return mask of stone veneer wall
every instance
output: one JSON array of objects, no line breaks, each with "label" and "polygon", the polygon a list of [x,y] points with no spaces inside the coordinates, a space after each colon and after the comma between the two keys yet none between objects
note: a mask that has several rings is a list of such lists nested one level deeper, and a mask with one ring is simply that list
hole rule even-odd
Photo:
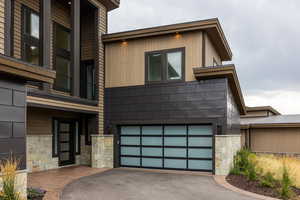
[{"label": "stone veneer wall", "polygon": [[[17,192],[19,192],[21,197],[23,198],[21,199],[27,199],[27,171],[23,170],[19,171],[18,171],[16,176],[15,187]],[[1,175],[0,173],[0,192],[3,186]]]},{"label": "stone veneer wall", "polygon": [[52,155],[52,135],[27,135],[27,168],[29,172],[40,171],[58,168],[58,159],[57,157],[53,158]]},{"label": "stone veneer wall", "polygon": [[[55,169],[59,168],[58,161],[58,157],[52,157],[52,135],[27,135],[27,168],[29,172],[44,171],[44,170]],[[81,136],[81,153],[80,155],[76,155],[75,161],[75,165],[91,165],[91,146],[87,146],[85,145],[84,136]]]},{"label": "stone veneer wall", "polygon": [[92,135],[92,167],[95,168],[113,168],[114,166],[114,160],[113,155],[114,151],[114,144],[113,140],[115,138],[111,135]]},{"label": "stone veneer wall", "polygon": [[216,135],[215,138],[215,175],[228,175],[232,166],[234,157],[237,152],[237,151],[241,149],[241,136],[239,135]]}]

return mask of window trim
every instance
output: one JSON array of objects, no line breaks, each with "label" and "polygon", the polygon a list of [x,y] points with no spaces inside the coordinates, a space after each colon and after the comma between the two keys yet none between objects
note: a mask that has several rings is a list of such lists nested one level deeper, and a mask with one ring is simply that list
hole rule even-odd
[{"label": "window trim", "polygon": [[[145,52],[145,84],[152,84],[179,82],[184,82],[185,80],[185,58],[186,52],[185,54],[186,48],[184,47],[180,47],[182,48],[176,48],[160,50],[155,51]],[[175,52],[181,52],[182,56],[181,73],[181,79],[169,80],[168,79],[168,73],[167,58],[167,54],[169,53],[173,53]],[[162,54],[162,63],[163,65],[161,70],[162,72],[162,80],[158,81],[149,81],[148,77],[149,73],[148,74],[149,68],[149,56],[152,54],[156,54],[158,53]]]},{"label": "window trim", "polygon": [[[25,60],[26,58],[25,53],[26,55],[26,44],[29,45],[35,46],[39,48],[39,59],[38,64],[32,64],[34,65],[41,66],[43,57],[41,49],[42,49],[43,45],[41,41],[41,30],[40,32],[41,26],[42,26],[40,13],[39,13],[31,8],[23,4],[21,4],[21,60],[22,60],[26,62],[29,62]],[[25,16],[25,12],[29,12],[34,14],[38,16],[39,18],[39,38],[36,38],[32,36],[27,34],[25,28],[26,30],[26,24],[25,26],[26,21]]]},{"label": "window trim", "polygon": [[69,89],[61,88],[57,87],[54,83],[53,85],[53,89],[62,92],[70,93],[72,92],[73,84],[72,63],[71,65],[71,47],[69,51],[65,49],[59,48],[57,48],[55,44],[56,42],[57,35],[56,34],[56,30],[58,27],[69,33],[71,37],[71,30],[68,28],[54,21],[53,22],[53,54],[52,58],[53,64],[53,70],[56,70],[56,58],[59,57],[66,59],[70,62],[70,77],[68,77],[70,80],[70,87]]}]

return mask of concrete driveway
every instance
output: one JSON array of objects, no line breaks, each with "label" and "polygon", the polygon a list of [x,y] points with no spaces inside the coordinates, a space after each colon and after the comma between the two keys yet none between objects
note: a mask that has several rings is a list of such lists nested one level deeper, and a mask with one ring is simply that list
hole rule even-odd
[{"label": "concrete driveway", "polygon": [[231,191],[224,188],[216,183],[215,182],[212,176],[206,176],[197,174],[167,173],[151,171],[146,171],[127,169],[114,169],[108,171],[87,177],[84,177],[66,186],[62,193],[62,200],[249,200],[254,199]]}]

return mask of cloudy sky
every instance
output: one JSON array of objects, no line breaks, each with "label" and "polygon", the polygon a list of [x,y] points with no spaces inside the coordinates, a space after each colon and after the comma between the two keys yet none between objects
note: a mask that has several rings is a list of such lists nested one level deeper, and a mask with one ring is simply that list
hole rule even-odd
[{"label": "cloudy sky", "polygon": [[120,8],[113,11],[109,15],[109,32],[116,32],[161,25],[191,21],[212,18],[219,18],[234,55],[232,63],[236,65],[239,78],[247,106],[252,106],[271,105],[284,114],[300,114],[300,32],[300,0],[190,0],[121,0],[121,4]]}]

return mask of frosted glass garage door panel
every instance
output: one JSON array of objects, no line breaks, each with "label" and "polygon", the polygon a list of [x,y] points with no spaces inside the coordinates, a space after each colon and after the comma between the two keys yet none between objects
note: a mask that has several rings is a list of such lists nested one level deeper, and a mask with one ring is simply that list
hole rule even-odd
[{"label": "frosted glass garage door panel", "polygon": [[212,135],[213,131],[212,130],[212,126],[194,125],[193,126],[189,126],[189,135]]},{"label": "frosted glass garage door panel", "polygon": [[198,146],[202,147],[200,146],[205,147],[211,147],[212,145],[212,138],[210,137],[190,137],[189,140],[189,146],[193,146],[200,147]]},{"label": "frosted glass garage door panel", "polygon": [[190,160],[188,161],[189,165],[189,169],[200,170],[212,170],[212,161],[202,160]]},{"label": "frosted glass garage door panel", "polygon": [[162,166],[163,168],[162,159],[146,158],[142,158],[142,166],[145,167],[155,167],[162,168]]},{"label": "frosted glass garage door panel", "polygon": [[189,158],[212,158],[212,149],[190,149],[189,148],[188,153]]},{"label": "frosted glass garage door panel", "polygon": [[187,129],[186,131],[186,126],[165,126],[164,134],[167,135],[186,135]]},{"label": "frosted glass garage door panel", "polygon": [[186,160],[170,159],[165,159],[164,162],[164,167],[167,168],[173,168],[184,169],[188,166],[186,166],[187,164]]},{"label": "frosted glass garage door panel", "polygon": [[142,148],[142,155],[145,156],[161,156],[162,158],[162,148]]},{"label": "frosted glass garage door panel", "polygon": [[142,134],[145,135],[162,135],[163,130],[162,126],[143,126],[142,129]]},{"label": "frosted glass garage door panel", "polygon": [[157,146],[162,146],[162,137],[142,137],[142,145],[146,145]]},{"label": "frosted glass garage door panel", "polygon": [[140,155],[140,148],[138,147],[121,147],[121,155],[138,155],[136,156]]},{"label": "frosted glass garage door panel", "polygon": [[187,154],[187,150],[186,149],[176,148],[165,148],[164,151],[164,156],[167,157],[181,157],[186,158]]},{"label": "frosted glass garage door panel", "polygon": [[140,135],[140,127],[138,126],[122,126],[121,129],[121,134],[124,135]]},{"label": "frosted glass garage door panel", "polygon": [[132,166],[140,166],[140,158],[125,157],[121,157],[121,165]]},{"label": "frosted glass garage door panel", "polygon": [[122,136],[121,139],[121,145],[140,145],[140,137],[128,137]]},{"label": "frosted glass garage door panel", "polygon": [[187,143],[186,137],[166,137],[165,136],[164,141],[165,146],[185,146],[187,145],[186,141]]}]

